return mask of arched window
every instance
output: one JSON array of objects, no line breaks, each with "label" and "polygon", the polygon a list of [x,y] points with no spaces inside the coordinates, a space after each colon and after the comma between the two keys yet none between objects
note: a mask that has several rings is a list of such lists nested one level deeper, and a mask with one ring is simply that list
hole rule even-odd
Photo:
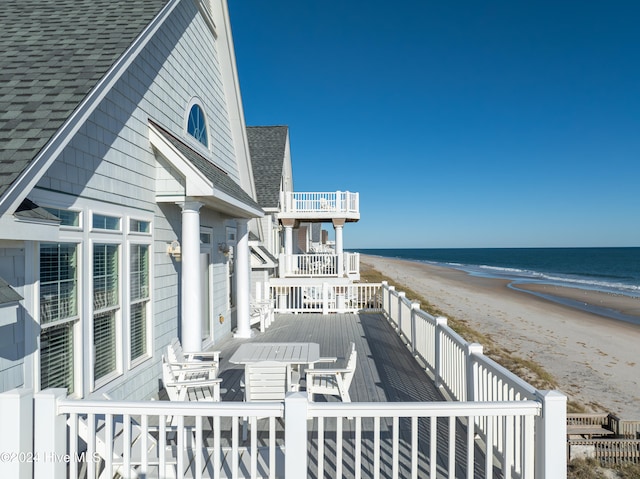
[{"label": "arched window", "polygon": [[187,124],[187,132],[206,147],[208,147],[208,134],[204,112],[198,104],[194,104],[190,109]]}]

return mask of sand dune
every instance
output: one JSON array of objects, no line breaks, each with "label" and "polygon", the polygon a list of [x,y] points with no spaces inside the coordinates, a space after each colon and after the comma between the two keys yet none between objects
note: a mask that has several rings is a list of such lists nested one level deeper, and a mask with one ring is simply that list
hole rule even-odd
[{"label": "sand dune", "polygon": [[[604,410],[618,414],[621,419],[640,420],[640,325],[604,317],[553,302],[530,293],[509,288],[506,280],[473,277],[461,271],[414,262],[362,255],[360,261],[420,294],[450,316],[467,321],[475,329],[490,336],[501,346],[524,358],[534,360],[552,374],[565,394],[595,411]],[[640,321],[640,299],[631,298],[567,288],[536,285],[517,285],[540,293],[558,296],[617,311]]]}]

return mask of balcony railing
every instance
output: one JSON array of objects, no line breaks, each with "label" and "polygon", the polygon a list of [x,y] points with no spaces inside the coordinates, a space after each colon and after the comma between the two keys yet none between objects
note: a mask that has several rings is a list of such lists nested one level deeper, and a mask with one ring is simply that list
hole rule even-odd
[{"label": "balcony railing", "polygon": [[281,278],[288,277],[313,277],[317,278],[346,277],[357,280],[360,278],[359,263],[360,253],[351,253],[347,252],[342,254],[342,271],[340,271],[339,256],[335,254],[326,253],[300,254],[289,255],[281,254],[279,260],[279,275]]},{"label": "balcony railing", "polygon": [[359,194],[346,191],[339,191],[335,192],[285,192],[281,193],[281,216],[288,217],[297,217],[297,215],[304,215],[301,217],[342,217],[354,219],[359,217]]}]

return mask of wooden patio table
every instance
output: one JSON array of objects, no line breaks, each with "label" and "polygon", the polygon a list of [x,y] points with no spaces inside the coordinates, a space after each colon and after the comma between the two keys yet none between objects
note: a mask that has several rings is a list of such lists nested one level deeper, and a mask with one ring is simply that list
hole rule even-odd
[{"label": "wooden patio table", "polygon": [[239,364],[247,364],[266,361],[282,362],[288,365],[288,384],[287,389],[296,391],[299,390],[299,385],[303,372],[302,367],[306,365],[308,367],[312,365],[320,360],[319,347],[319,343],[298,343],[294,342],[272,343],[256,342],[258,343],[244,343],[236,350],[229,360],[230,363]]},{"label": "wooden patio table", "polygon": [[298,364],[306,364],[310,365],[320,360],[319,347],[319,343],[298,343],[294,342],[272,343],[255,342],[253,343],[244,343],[236,350],[228,361],[235,364],[244,364],[265,361],[274,361],[281,362],[293,365]]}]

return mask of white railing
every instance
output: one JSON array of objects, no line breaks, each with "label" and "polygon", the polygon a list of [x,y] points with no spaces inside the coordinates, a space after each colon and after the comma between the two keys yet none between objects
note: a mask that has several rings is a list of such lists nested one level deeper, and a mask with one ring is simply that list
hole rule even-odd
[{"label": "white railing", "polygon": [[347,285],[336,285],[319,282],[315,284],[286,285],[266,284],[270,297],[274,302],[276,312],[283,313],[319,313],[323,314],[336,313],[353,313],[363,310],[380,309],[379,299],[381,284],[356,283]]},{"label": "white railing", "polygon": [[279,277],[343,277],[343,276],[360,278],[359,261],[360,257],[359,253],[349,253],[345,252],[342,256],[342,265],[339,264],[339,255],[328,253],[317,253],[297,254],[289,255],[281,254],[279,258]]},{"label": "white railing", "polygon": [[344,269],[345,274],[349,277],[355,277],[356,279],[360,279],[360,267],[359,269],[360,261],[360,254],[358,253],[344,252]]},{"label": "white railing", "polygon": [[359,194],[346,191],[338,191],[336,192],[288,192],[282,193],[283,197],[281,203],[283,206],[282,213],[336,213],[355,214],[359,213]]},{"label": "white railing", "polygon": [[[436,318],[419,309],[419,303],[409,301],[403,292],[397,292],[394,287],[382,282],[382,301],[383,309],[390,322],[417,358],[421,360],[433,376],[436,385],[440,387],[454,400],[461,401],[500,403],[515,401],[538,401],[542,393],[522,379],[484,355],[482,345],[469,343],[448,326],[446,318],[440,317]],[[517,439],[521,426],[517,421],[508,423],[508,430],[496,428],[497,424],[494,419],[484,417],[475,419],[478,434],[485,439],[487,444],[492,444],[495,454],[500,457],[513,454],[514,449],[522,451],[523,444],[518,440],[514,443],[508,431],[514,431]],[[560,455],[564,450],[562,445],[566,436],[566,408],[558,408],[560,416],[556,425],[557,429],[551,441],[557,446]],[[552,397],[566,405],[566,396],[551,390]],[[514,464],[519,465],[523,458],[513,456]]]},{"label": "white railing", "polygon": [[[371,290],[363,289],[361,295],[365,300],[359,302],[359,309],[381,308],[407,346],[431,374],[436,384],[454,401],[502,403],[514,401],[540,401],[543,395],[549,394],[554,403],[556,419],[548,438],[536,446],[536,452],[522,450],[524,444],[519,440],[511,441],[511,432],[520,438],[522,425],[517,421],[507,422],[505,428],[498,428],[495,420],[484,417],[475,417],[476,433],[493,447],[495,455],[503,460],[512,460],[518,467],[525,462],[524,455],[533,454],[538,458],[545,456],[545,452],[538,449],[550,447],[556,450],[556,456],[563,456],[566,433],[566,397],[560,393],[539,391],[525,381],[484,355],[481,345],[468,342],[448,326],[446,318],[440,317],[436,318],[421,310],[418,303],[407,299],[405,293],[396,291],[394,287],[384,282]],[[276,302],[276,311],[283,313],[320,312],[324,314],[335,311],[350,312],[350,308],[338,308],[336,287],[319,283],[315,285],[285,286],[271,287],[271,293]],[[367,283],[355,283],[354,287],[368,287]]]},{"label": "white railing", "polygon": [[279,263],[281,267],[280,273],[280,277],[338,277],[338,256],[334,254],[317,253],[315,254],[305,254],[281,255]]},{"label": "white railing", "polygon": [[[135,401],[76,400],[65,398],[65,390],[54,389],[31,395],[22,393],[10,425],[16,427],[0,462],[0,477],[47,479],[124,476],[151,477],[272,477],[284,478],[315,477],[467,477],[494,477],[494,470],[509,479],[562,478],[561,470],[546,470],[535,454],[545,430],[550,429],[544,414],[553,419],[553,398],[541,397],[538,401],[482,402],[312,403],[304,392],[289,393],[283,402],[263,403],[187,403],[163,401]],[[478,435],[490,442],[498,436],[512,446],[508,455],[486,454]],[[242,438],[242,417],[249,418],[249,434],[246,443]],[[0,405],[4,411],[15,399],[0,393]],[[483,430],[478,430],[479,417],[486,425]]]}]

